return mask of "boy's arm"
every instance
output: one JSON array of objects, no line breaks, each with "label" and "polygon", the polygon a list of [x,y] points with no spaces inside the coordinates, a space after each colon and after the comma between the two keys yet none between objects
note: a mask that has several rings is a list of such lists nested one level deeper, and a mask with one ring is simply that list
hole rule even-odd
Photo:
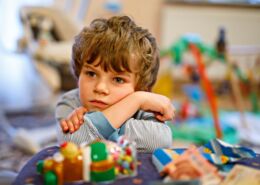
[{"label": "boy's arm", "polygon": [[96,140],[97,139],[108,139],[104,137],[103,136],[99,131],[94,124],[91,119],[90,120],[88,116],[85,116],[89,114],[86,114],[84,117],[84,122],[77,131],[71,134],[69,133],[64,133],[59,125],[58,130],[58,138],[59,142],[69,141],[72,142],[77,143],[75,144],[79,145],[82,143],[86,143],[88,144]]},{"label": "boy's arm", "polygon": [[137,120],[131,119],[126,123],[125,130],[125,135],[129,138],[136,143],[137,150],[140,152],[153,152],[155,149],[160,148],[170,148],[172,145],[172,133],[170,128],[165,124],[159,123],[161,122],[157,122],[142,120]]},{"label": "boy's arm", "polygon": [[[106,120],[108,120],[106,123],[108,130],[110,125],[112,127],[115,129],[120,128],[122,124],[136,113],[140,109],[153,112],[156,114],[156,118],[161,121],[169,120],[173,118],[174,114],[174,108],[168,98],[164,96],[158,94],[142,91],[138,91],[140,92],[135,92],[127,96],[118,102],[104,110],[102,112]],[[76,131],[80,127],[82,123],[79,121],[82,119],[80,115],[82,115],[87,111],[84,107],[80,107],[84,109],[78,108],[75,110],[68,116],[61,120],[60,123],[64,131],[70,131],[71,134]],[[97,127],[99,127],[99,130],[103,130],[102,126],[97,123]],[[77,114],[76,110],[78,109],[82,111],[78,111],[78,112],[82,114]],[[93,118],[92,122],[95,122],[95,118]],[[120,116],[117,115],[120,111]]]},{"label": "boy's arm", "polygon": [[130,118],[140,109],[144,110],[145,111],[150,111],[155,113],[155,117],[159,120],[162,121],[171,120],[174,116],[174,108],[170,100],[166,97],[158,94],[147,92],[141,91],[137,91],[127,96],[118,102],[113,105],[102,111],[105,116],[114,128],[119,128],[124,122]]},{"label": "boy's arm", "polygon": [[78,129],[83,123],[84,122],[84,118],[83,118],[85,113],[89,111],[84,107],[82,106],[73,110],[73,112],[69,114],[70,115],[66,118],[61,119],[60,123],[61,129],[62,127],[63,132],[68,132],[72,133]]},{"label": "boy's arm", "polygon": [[140,152],[152,152],[157,148],[170,148],[172,145],[172,133],[170,127],[155,119],[154,115],[151,113],[140,111],[139,112],[140,114],[135,118],[131,118],[126,122],[124,128],[125,126],[124,134],[129,138],[136,143],[137,149]]},{"label": "boy's arm", "polygon": [[[104,139],[108,139],[111,134],[117,130],[113,124],[118,124],[118,128],[128,119],[139,109],[148,110],[161,113],[161,115],[157,114],[157,119],[161,118],[166,120],[173,117],[173,108],[168,98],[163,96],[152,93],[144,92],[136,92],[137,95],[130,95],[114,105],[105,110],[104,110],[103,114],[100,112],[87,113],[84,117],[84,124],[80,127],[78,131],[71,134],[65,134],[58,125],[58,135],[59,141],[72,141],[78,144],[85,142],[91,142],[98,138]],[[74,109],[80,105],[79,101],[76,105],[75,103],[76,102],[69,97],[64,96],[58,104],[56,108],[56,118],[59,122],[62,118],[66,118]],[[158,128],[154,128],[155,133]],[[145,124],[145,122],[141,122],[141,124]],[[166,128],[165,128],[167,133],[167,126]],[[146,98],[142,97],[145,95]],[[149,126],[149,122],[148,125],[143,126]],[[120,116],[117,114],[120,113]],[[137,137],[138,139],[138,132]],[[124,112],[121,111],[124,110]]]},{"label": "boy's arm", "polygon": [[[85,142],[89,143],[97,139],[104,139],[102,132],[99,131],[95,124],[99,123],[100,119],[99,120],[100,116],[97,114],[101,112],[91,113],[89,113],[85,114],[84,119],[84,124],[80,127],[78,131],[73,133],[74,134],[67,133],[63,133],[63,131],[60,125],[60,121],[67,118],[75,109],[81,105],[77,97],[77,95],[78,91],[72,91],[68,93],[67,93],[61,97],[61,98],[57,104],[55,112],[55,116],[58,123],[57,124],[57,129],[58,141],[61,142],[67,141],[71,141],[77,144],[81,144],[81,143]],[[91,118],[92,118],[94,116],[97,122],[93,123]],[[111,127],[109,127],[111,132],[112,132],[116,130]],[[102,121],[106,121],[105,119],[101,120]],[[101,119],[104,118],[101,115]],[[110,126],[108,122],[107,124],[109,126]]]}]

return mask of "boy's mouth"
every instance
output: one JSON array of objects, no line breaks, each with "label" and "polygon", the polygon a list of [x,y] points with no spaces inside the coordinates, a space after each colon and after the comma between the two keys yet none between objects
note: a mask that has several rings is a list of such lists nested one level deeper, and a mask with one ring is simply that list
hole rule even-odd
[{"label": "boy's mouth", "polygon": [[97,108],[101,108],[99,109],[105,108],[109,105],[108,104],[102,101],[98,100],[91,100],[90,103],[91,105]]}]

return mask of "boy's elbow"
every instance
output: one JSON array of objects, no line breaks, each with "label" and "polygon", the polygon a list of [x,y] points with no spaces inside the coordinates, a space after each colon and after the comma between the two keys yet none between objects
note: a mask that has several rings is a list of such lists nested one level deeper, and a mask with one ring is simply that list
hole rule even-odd
[{"label": "boy's elbow", "polygon": [[157,136],[156,138],[158,141],[158,145],[160,145],[156,148],[168,148],[172,147],[172,132],[170,128],[166,125],[165,126],[163,130],[162,130],[160,134],[156,135]]},{"label": "boy's elbow", "polygon": [[151,153],[158,148],[171,148],[172,146],[172,134],[171,130],[168,126],[164,125],[166,126],[162,128],[164,129],[158,129],[157,133],[149,133],[151,134],[147,135],[147,138],[142,138],[144,139],[142,144],[139,146],[142,146],[136,149],[140,152],[147,152]]}]

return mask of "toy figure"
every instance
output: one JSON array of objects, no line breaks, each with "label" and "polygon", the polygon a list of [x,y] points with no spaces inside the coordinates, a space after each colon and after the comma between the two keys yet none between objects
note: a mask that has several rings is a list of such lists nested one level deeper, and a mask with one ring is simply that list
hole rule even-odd
[{"label": "toy figure", "polygon": [[39,38],[38,38],[40,46],[44,46],[48,44],[48,43],[53,41],[54,39],[52,35],[52,32],[51,32],[53,29],[53,24],[52,20],[46,17],[44,18],[43,18],[40,24],[40,29]]},{"label": "toy figure", "polygon": [[[195,35],[185,35],[187,36],[183,37],[172,46],[168,51],[166,51],[162,52],[166,55],[170,54],[173,58],[175,62],[175,63],[179,64],[182,60],[182,56],[185,51],[189,50],[192,54],[194,56],[198,71],[191,67],[188,68],[187,72],[189,73],[190,77],[193,81],[198,81],[200,78],[200,81],[204,90],[206,98],[207,98],[212,115],[213,118],[216,136],[217,138],[221,138],[222,136],[222,131],[220,125],[219,119],[218,110],[216,99],[211,82],[209,80],[207,74],[205,70],[205,66],[203,58],[203,54],[207,54],[211,59],[215,59],[219,57],[217,54],[216,50],[205,45],[200,41],[200,38]],[[224,35],[224,32],[221,34]]]},{"label": "toy figure", "polygon": [[60,145],[60,151],[42,161],[38,161],[37,166],[37,171],[44,176],[44,185],[63,185],[63,183],[70,182],[80,181],[89,182],[111,182],[118,178],[132,176],[136,175],[137,171],[136,149],[135,148],[134,143],[130,143],[126,138],[120,137],[117,144],[112,142],[104,141],[96,141],[88,145],[82,144],[80,148],[75,144],[71,142],[66,142]]},{"label": "toy figure", "polygon": [[91,160],[92,162],[90,166],[91,171],[90,174],[91,177],[91,181],[96,182],[113,181],[115,178],[115,163],[112,157],[113,156],[108,156],[108,152],[107,152],[105,143],[97,142],[90,145],[91,147]]},{"label": "toy figure", "polygon": [[202,184],[218,184],[221,180],[216,167],[211,164],[203,157],[195,146],[190,146],[186,151],[175,160],[171,162],[166,165],[161,173],[162,174],[166,174],[173,180],[185,180],[200,179],[202,182]]}]

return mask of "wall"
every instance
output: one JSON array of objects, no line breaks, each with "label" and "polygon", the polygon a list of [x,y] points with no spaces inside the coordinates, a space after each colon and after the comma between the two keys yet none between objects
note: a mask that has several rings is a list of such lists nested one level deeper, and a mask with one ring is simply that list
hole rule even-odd
[{"label": "wall", "polygon": [[[138,25],[140,25],[145,28],[149,29],[152,34],[159,40],[159,27],[158,27],[160,19],[160,8],[162,4],[162,0],[122,0],[120,1],[122,4],[122,8],[121,12],[132,17]],[[107,11],[104,7],[104,3],[108,1],[105,0],[91,0],[89,4],[85,21],[84,21],[87,26],[94,18],[102,16],[102,17],[106,17],[114,14],[112,13]]]},{"label": "wall", "polygon": [[[171,2],[164,0],[118,0],[122,5],[121,13],[132,16],[139,26],[140,25],[150,30],[151,33],[156,37],[158,42],[162,48],[168,47],[182,35],[191,32],[200,34],[203,41],[210,44],[216,41],[219,28],[223,26],[227,31],[228,43],[231,45],[260,46],[260,36],[258,36],[260,32],[260,6],[253,8],[249,6],[231,6],[209,5],[206,3],[202,4],[185,2],[176,0]],[[107,17],[115,14],[107,11],[104,7],[105,3],[109,0],[88,0],[86,4],[87,6],[85,19],[83,20],[84,25],[88,25],[95,18],[100,17]],[[71,2],[67,0],[55,0],[57,6],[65,10],[67,6],[71,5],[68,14],[73,17],[76,17],[81,6],[81,1],[87,1],[85,0],[75,0]]]},{"label": "wall", "polygon": [[197,33],[201,36],[202,40],[209,44],[214,43],[217,37],[219,28],[221,27],[225,27],[227,34],[228,41],[229,45],[248,45],[255,46],[260,45],[260,8],[245,7],[241,6],[240,7],[236,6],[235,7],[229,6],[202,6],[187,4],[175,3],[177,4],[172,3],[170,4],[165,4],[162,9],[161,21],[161,43],[162,47],[168,47],[174,42],[182,35],[186,33]]}]

